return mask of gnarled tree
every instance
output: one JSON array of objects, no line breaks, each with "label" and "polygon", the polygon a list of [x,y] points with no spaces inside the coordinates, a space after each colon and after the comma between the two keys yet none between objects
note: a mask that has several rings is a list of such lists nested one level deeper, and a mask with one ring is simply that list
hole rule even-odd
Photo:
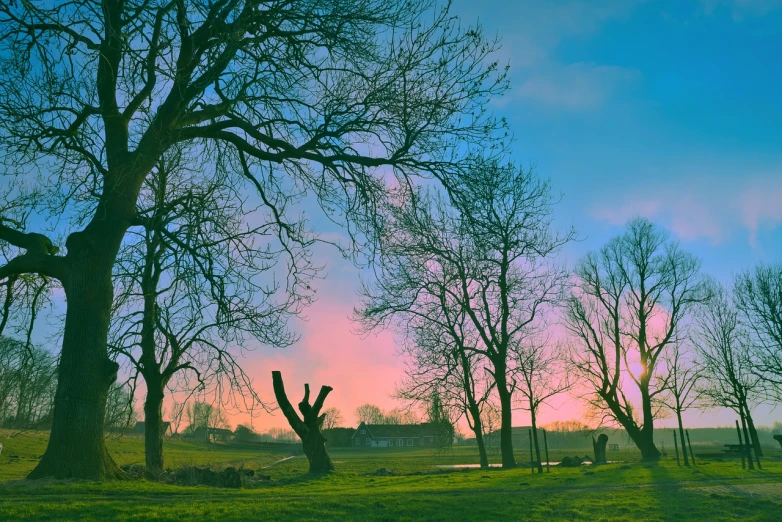
[{"label": "gnarled tree", "polygon": [[[574,288],[566,307],[565,324],[572,337],[571,361],[580,378],[590,404],[609,419],[621,425],[639,449],[644,460],[657,460],[661,455],[654,443],[655,398],[666,390],[665,379],[661,384],[654,378],[665,353],[684,335],[680,325],[694,305],[702,301],[705,295],[704,285],[699,274],[700,263],[694,256],[684,251],[663,232],[646,219],[637,218],[629,222],[624,234],[612,240],[598,252],[589,254],[578,263],[575,272]],[[629,385],[637,388],[641,400],[639,416],[627,395]]]},{"label": "gnarled tree", "polygon": [[159,159],[174,146],[198,146],[201,164],[227,157],[253,185],[265,176],[280,181],[276,190],[311,190],[331,217],[349,223],[348,231],[356,241],[376,224],[373,211],[386,189],[380,169],[404,183],[416,175],[446,178],[461,168],[460,158],[501,126],[485,109],[488,98],[505,90],[504,73],[487,59],[495,47],[477,28],[462,28],[446,9],[438,10],[427,0],[389,2],[378,0],[78,0],[54,4],[48,0],[0,2],[0,147],[5,173],[35,180],[44,196],[36,211],[61,217],[57,236],[67,237],[62,256],[47,236],[0,224],[0,239],[24,251],[0,268],[0,280],[31,272],[58,280],[68,298],[53,422],[48,448],[30,477],[112,478],[121,476],[103,441],[104,410],[109,386],[116,380],[118,366],[109,356],[107,344],[113,295],[112,271],[126,231],[135,222],[140,191]]},{"label": "gnarled tree", "polygon": [[280,408],[293,429],[302,441],[304,452],[309,461],[309,473],[325,473],[335,469],[325,447],[326,440],[322,432],[323,425],[326,414],[320,414],[326,398],[333,388],[323,385],[314,403],[310,404],[310,393],[309,384],[304,384],[305,392],[302,401],[298,404],[298,408],[301,413],[302,417],[297,414],[287,397],[280,371],[272,371],[274,393]]}]

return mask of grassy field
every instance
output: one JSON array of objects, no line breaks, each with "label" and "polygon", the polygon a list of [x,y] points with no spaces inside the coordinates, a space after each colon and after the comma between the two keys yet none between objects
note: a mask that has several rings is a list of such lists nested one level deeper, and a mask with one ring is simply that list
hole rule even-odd
[{"label": "grassy field", "polygon": [[[763,471],[743,471],[738,460],[700,460],[697,468],[679,468],[670,457],[655,465],[640,464],[634,451],[623,452],[622,459],[629,462],[573,469],[553,468],[550,473],[532,475],[529,469],[501,470],[449,470],[437,466],[476,463],[478,457],[472,448],[458,448],[437,456],[430,451],[398,449],[335,449],[330,452],[338,471],[326,476],[309,477],[304,456],[277,463],[285,454],[268,450],[238,449],[227,446],[168,441],[165,447],[169,466],[208,464],[217,467],[231,465],[263,470],[271,479],[251,488],[227,489],[165,485],[142,480],[109,483],[59,482],[20,482],[44,450],[44,434],[19,434],[15,436],[0,432],[0,440],[5,446],[0,463],[0,497],[0,520],[308,520],[340,519],[359,520],[685,520],[780,520],[782,511],[782,458],[766,458]],[[108,444],[118,463],[143,463],[143,445],[140,439],[126,438]],[[394,476],[375,476],[375,470],[384,467],[395,471]],[[520,451],[519,461],[526,460]]]}]

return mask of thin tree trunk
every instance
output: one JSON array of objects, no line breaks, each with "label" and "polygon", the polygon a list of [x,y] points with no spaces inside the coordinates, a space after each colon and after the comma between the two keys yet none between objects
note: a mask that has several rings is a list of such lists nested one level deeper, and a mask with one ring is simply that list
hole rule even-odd
[{"label": "thin tree trunk", "polygon": [[467,400],[467,415],[472,416],[472,423],[471,428],[474,432],[479,452],[479,460],[481,469],[486,469],[489,467],[488,460],[483,433],[483,427],[480,413],[480,407],[475,399],[474,390],[471,379],[471,366],[470,361],[463,349],[459,351],[461,361],[463,377],[462,384]]},{"label": "thin tree trunk", "polygon": [[472,418],[471,428],[475,435],[479,453],[479,460],[481,469],[486,469],[489,467],[488,460],[483,433],[483,429],[482,422],[480,418],[480,412],[477,405],[473,407],[472,403],[469,408],[469,413]]},{"label": "thin tree trunk", "polygon": [[538,469],[539,473],[543,472],[541,453],[540,449],[537,428],[535,407],[531,407],[531,416],[532,432],[533,438],[537,461]]},{"label": "thin tree trunk", "polygon": [[[67,272],[63,285],[68,304],[59,367],[52,426],[47,448],[39,463],[27,478],[33,479],[51,476],[58,478],[82,478],[99,480],[124,477],[105,447],[103,430],[106,404],[109,388],[116,379],[119,365],[108,357],[107,345],[110,314],[113,295],[111,269],[116,256],[91,244],[84,249],[72,243],[73,233],[68,242]],[[76,243],[88,243],[88,239],[81,237]],[[121,235],[115,243],[118,249]]]},{"label": "thin tree trunk", "polygon": [[751,440],[757,456],[762,458],[763,452],[760,443],[757,431],[754,424],[751,414],[747,405],[745,405],[747,424]]},{"label": "thin tree trunk", "polygon": [[495,376],[501,409],[500,446],[502,458],[502,468],[516,468],[516,462],[513,452],[512,429],[512,413],[511,394],[507,387],[507,383],[504,364],[499,368],[495,365],[496,376]]},{"label": "thin tree trunk", "polygon": [[684,431],[682,419],[680,410],[677,410],[677,418],[678,422],[680,439],[682,447],[683,457],[684,462],[685,466],[690,466],[686,444]]},{"label": "thin tree trunk", "polygon": [[747,455],[748,465],[750,471],[755,469],[753,457],[752,452],[752,448],[750,439],[746,423],[746,418],[743,410],[740,415],[743,434],[744,434],[745,451]]}]

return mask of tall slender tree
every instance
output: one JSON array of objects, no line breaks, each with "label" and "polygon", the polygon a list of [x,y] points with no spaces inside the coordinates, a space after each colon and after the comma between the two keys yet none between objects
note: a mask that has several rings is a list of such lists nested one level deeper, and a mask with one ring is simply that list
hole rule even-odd
[{"label": "tall slender tree", "polygon": [[515,377],[517,392],[521,397],[520,403],[521,408],[530,412],[532,434],[537,463],[539,472],[543,473],[543,465],[538,432],[538,416],[541,406],[554,397],[570,389],[572,384],[567,368],[564,346],[560,343],[552,342],[549,338],[538,335],[532,335],[527,339],[522,339],[519,348],[514,350],[515,362]]},{"label": "tall slender tree", "polygon": [[[397,318],[405,321],[419,319],[441,321],[431,326],[451,338],[445,344],[461,340],[468,352],[485,357],[502,411],[501,446],[504,468],[515,467],[512,439],[513,351],[522,335],[559,301],[567,274],[550,260],[574,235],[572,231],[560,234],[552,230],[551,222],[554,200],[550,194],[549,184],[530,172],[511,164],[502,164],[496,161],[478,161],[451,186],[450,201],[437,192],[401,189],[395,203],[390,205],[378,263],[380,268],[376,284],[364,288],[365,301],[357,312],[375,327],[392,325]],[[466,345],[463,333],[449,333],[449,328],[460,327],[460,314],[470,333]]]},{"label": "tall slender tree", "polygon": [[764,385],[762,378],[753,371],[749,334],[742,323],[740,314],[728,289],[722,285],[712,281],[710,298],[701,305],[696,316],[695,339],[698,355],[698,360],[704,376],[700,384],[700,391],[709,405],[730,408],[741,418],[742,425],[746,425],[754,448],[758,455],[762,456],[762,451],[752,415],[752,409],[762,401]]},{"label": "tall slender tree", "polygon": [[463,28],[446,8],[439,9],[428,0],[389,2],[374,0],[75,0],[60,4],[44,0],[0,2],[0,157],[6,173],[36,181],[42,195],[35,211],[63,218],[55,236],[66,237],[62,255],[49,237],[1,221],[0,240],[18,249],[18,254],[0,268],[0,281],[32,272],[61,282],[67,301],[54,416],[48,447],[30,477],[73,477],[107,479],[122,476],[105,447],[103,432],[106,398],[119,369],[106,349],[113,298],[112,271],[126,231],[135,221],[140,190],[162,156],[175,146],[196,145],[202,164],[228,158],[254,186],[272,171],[282,193],[294,187],[312,192],[332,218],[349,224],[348,231],[357,244],[377,223],[373,212],[385,193],[384,171],[404,184],[416,176],[447,178],[462,168],[461,159],[503,125],[486,112],[486,101],[506,89],[504,73],[488,58],[497,46],[483,37],[479,28]]},{"label": "tall slender tree", "polygon": [[[572,336],[571,361],[586,391],[589,402],[600,412],[623,427],[641,452],[644,460],[657,460],[661,455],[654,442],[655,398],[665,391],[666,386],[656,386],[655,374],[665,355],[684,335],[681,324],[693,307],[702,301],[706,295],[703,281],[699,274],[700,262],[646,219],[637,218],[629,222],[624,234],[612,240],[598,252],[589,254],[577,264],[573,293],[567,303],[565,324]],[[640,411],[638,415],[632,402],[627,398],[628,386],[636,387],[640,396]]]},{"label": "tall slender tree", "polygon": [[161,160],[142,188],[137,215],[120,252],[114,272],[117,296],[110,340],[112,351],[130,363],[131,379],[142,375],[147,393],[144,405],[146,469],[151,477],[163,471],[163,425],[162,410],[166,388],[172,383],[177,390],[212,392],[214,400],[251,410],[261,404],[239,362],[239,354],[251,339],[272,347],[286,347],[297,339],[287,328],[287,320],[301,311],[313,298],[309,283],[318,271],[310,262],[309,248],[314,240],[302,223],[284,219],[289,196],[278,202],[263,198],[260,207],[251,206],[239,196],[242,181],[229,170],[207,176],[196,167],[185,167],[188,157],[171,153]]},{"label": "tall slender tree", "polygon": [[659,402],[676,416],[685,466],[690,466],[682,416],[683,412],[696,406],[700,398],[699,386],[702,375],[700,366],[691,351],[686,349],[684,343],[677,343],[666,353],[662,362],[663,367],[658,379],[657,387],[667,390],[658,396]]},{"label": "tall slender tree", "polygon": [[760,264],[750,270],[744,271],[736,277],[734,284],[734,298],[746,328],[751,333],[752,359],[756,371],[768,385],[769,390],[778,400],[782,400],[782,262],[771,264]]}]

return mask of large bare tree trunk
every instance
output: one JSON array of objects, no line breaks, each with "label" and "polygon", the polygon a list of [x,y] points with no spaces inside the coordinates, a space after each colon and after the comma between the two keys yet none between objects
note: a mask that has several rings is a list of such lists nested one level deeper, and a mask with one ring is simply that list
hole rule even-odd
[{"label": "large bare tree trunk", "polygon": [[513,452],[512,429],[512,414],[511,393],[507,388],[507,380],[505,374],[505,367],[498,368],[495,364],[497,390],[500,399],[501,413],[500,444],[503,468],[515,468],[516,464]]},{"label": "large bare tree trunk", "polygon": [[327,386],[322,386],[314,404],[309,405],[310,386],[305,383],[305,396],[298,406],[303,418],[298,416],[287,397],[280,371],[272,371],[274,393],[280,408],[294,431],[295,431],[302,441],[304,452],[309,461],[309,473],[324,473],[335,470],[325,447],[326,440],[321,431],[325,415],[321,415],[320,412],[327,396],[333,389]]},{"label": "large bare tree trunk", "polygon": [[[111,254],[111,240],[100,245],[89,240],[83,232],[69,237],[66,273],[62,282],[68,302],[51,432],[47,448],[39,463],[27,478],[33,479],[50,476],[61,478],[77,477],[98,480],[124,477],[106,449],[103,430],[106,405],[109,387],[115,382],[119,366],[108,357],[107,343],[110,314],[113,295],[111,272],[116,253]],[[118,249],[121,234],[115,243]],[[99,238],[93,235],[93,241]]]},{"label": "large bare tree trunk", "polygon": [[649,382],[646,380],[641,382],[641,393],[643,416],[643,425],[640,431],[640,444],[637,443],[642,455],[643,461],[659,461],[661,454],[654,442],[654,415],[649,390]]},{"label": "large bare tree trunk", "polygon": [[145,421],[145,463],[147,476],[151,478],[157,478],[163,470],[164,459],[163,454],[163,428],[162,409],[164,397],[163,389],[161,385],[153,379],[148,379],[145,377],[147,388],[147,394],[144,405]]}]

